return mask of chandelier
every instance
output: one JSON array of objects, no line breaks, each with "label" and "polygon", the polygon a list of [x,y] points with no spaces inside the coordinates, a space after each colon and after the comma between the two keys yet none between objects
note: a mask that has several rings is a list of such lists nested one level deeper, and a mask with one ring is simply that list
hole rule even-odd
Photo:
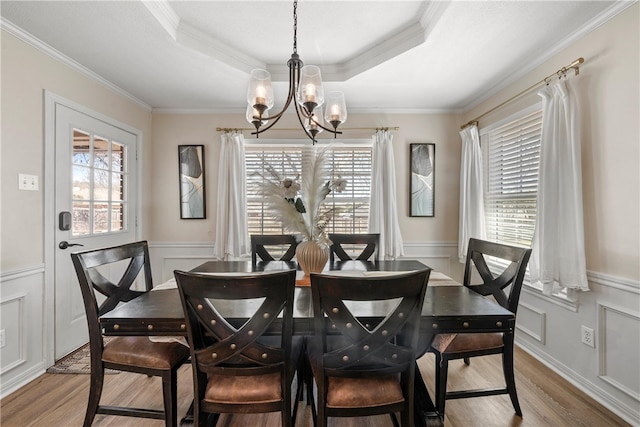
[{"label": "chandelier", "polygon": [[[332,133],[335,137],[341,133],[337,129],[340,124],[346,121],[347,114],[344,94],[338,91],[330,92],[325,96],[319,67],[312,65],[304,65],[297,52],[297,0],[293,1],[293,52],[287,64],[289,71],[289,89],[287,98],[282,110],[276,114],[269,116],[267,111],[274,106],[274,99],[270,73],[263,69],[252,69],[247,95],[247,107],[246,118],[257,130],[251,134],[257,137],[262,133],[268,130],[278,122],[293,101],[299,122],[306,135],[315,143],[317,134],[325,130]],[[324,123],[329,123],[333,129],[326,127]]]}]

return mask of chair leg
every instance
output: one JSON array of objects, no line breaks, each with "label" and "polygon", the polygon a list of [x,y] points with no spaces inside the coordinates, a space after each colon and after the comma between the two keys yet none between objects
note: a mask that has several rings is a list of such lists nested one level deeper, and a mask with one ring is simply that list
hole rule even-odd
[{"label": "chair leg", "polygon": [[448,360],[440,354],[438,352],[436,355],[436,407],[441,418],[444,419],[445,406],[447,387],[448,364]]},{"label": "chair leg", "polygon": [[104,382],[104,367],[94,370],[92,366],[89,396],[83,427],[91,427],[99,405]]},{"label": "chair leg", "polygon": [[522,418],[522,412],[519,403],[516,390],[514,370],[513,355],[513,344],[509,345],[505,344],[503,355],[503,370],[505,378],[506,386],[513,406],[516,414]]},{"label": "chair leg", "polygon": [[174,368],[167,371],[163,372],[162,377],[163,399],[164,403],[165,425],[167,427],[177,427],[177,368]]},{"label": "chair leg", "polygon": [[295,396],[294,401],[294,405],[291,418],[292,418],[292,425],[295,426],[299,404],[299,403],[303,398],[304,383],[305,381],[303,361],[298,364],[297,375],[297,384]]},{"label": "chair leg", "polygon": [[470,364],[470,358],[468,357],[464,357],[463,360],[465,365],[469,366]]},{"label": "chair leg", "polygon": [[[400,427],[400,425],[398,422],[397,417],[395,413],[391,413],[389,414],[394,427]],[[404,414],[401,414],[402,420],[404,426]]]}]

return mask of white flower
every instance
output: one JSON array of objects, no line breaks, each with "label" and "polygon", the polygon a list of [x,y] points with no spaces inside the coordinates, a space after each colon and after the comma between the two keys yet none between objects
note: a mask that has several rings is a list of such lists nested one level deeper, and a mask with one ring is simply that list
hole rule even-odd
[{"label": "white flower", "polygon": [[335,191],[339,193],[340,193],[346,189],[347,184],[347,180],[339,177],[339,178],[333,181],[332,186]]},{"label": "white flower", "polygon": [[285,198],[290,199],[294,199],[298,194],[300,190],[300,184],[295,180],[289,178],[285,178],[281,183],[284,190],[284,194]]}]

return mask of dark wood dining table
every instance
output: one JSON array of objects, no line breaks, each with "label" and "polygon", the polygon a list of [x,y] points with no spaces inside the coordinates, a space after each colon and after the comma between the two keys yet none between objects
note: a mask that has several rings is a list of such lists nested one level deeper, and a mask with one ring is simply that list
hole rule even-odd
[{"label": "dark wood dining table", "polygon": [[[440,273],[432,271],[423,307],[418,355],[426,352],[435,334],[442,333],[513,332],[515,325],[515,315],[493,301],[473,292]],[[184,315],[177,290],[169,283],[130,301],[101,316],[100,322],[104,335],[186,336],[186,328]],[[327,266],[324,271],[331,274],[362,275],[376,275],[429,268],[417,260],[397,260],[373,262],[353,261],[339,261]],[[252,265],[250,261],[208,261],[191,270],[192,272],[216,274],[236,274],[297,269],[296,262],[274,261]],[[300,285],[296,287],[294,299],[294,335],[313,335],[311,291],[303,272],[297,271]],[[443,425],[443,421],[437,412],[421,375],[416,375],[416,426]],[[236,301],[221,310],[229,310],[222,314],[235,326],[241,326],[248,317],[255,312],[258,303],[253,301]],[[353,311],[362,319],[383,317],[389,309],[382,304],[368,304],[352,307]],[[278,324],[274,323],[274,334],[278,329]]]}]

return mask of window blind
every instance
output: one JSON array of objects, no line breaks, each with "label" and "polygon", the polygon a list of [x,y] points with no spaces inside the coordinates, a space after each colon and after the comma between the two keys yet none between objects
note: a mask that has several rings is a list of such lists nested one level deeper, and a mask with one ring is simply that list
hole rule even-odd
[{"label": "window blind", "polygon": [[486,161],[485,209],[488,240],[518,246],[530,247],[535,227],[537,199],[538,173],[542,119],[542,110],[537,110],[494,129],[483,135],[483,147]]},{"label": "window blind", "polygon": [[[331,192],[323,204],[323,209],[334,209],[336,213],[328,227],[328,233],[368,233],[368,224],[371,181],[371,161],[372,151],[370,145],[344,143],[332,146],[327,150],[328,163],[334,178],[347,179],[347,188],[341,193]],[[249,234],[286,234],[287,230],[283,228],[281,221],[270,213],[267,202],[259,193],[257,183],[270,174],[264,168],[265,163],[270,164],[282,177],[293,178],[302,173],[302,146],[289,144],[246,144],[245,151],[247,190],[247,213]]]}]

